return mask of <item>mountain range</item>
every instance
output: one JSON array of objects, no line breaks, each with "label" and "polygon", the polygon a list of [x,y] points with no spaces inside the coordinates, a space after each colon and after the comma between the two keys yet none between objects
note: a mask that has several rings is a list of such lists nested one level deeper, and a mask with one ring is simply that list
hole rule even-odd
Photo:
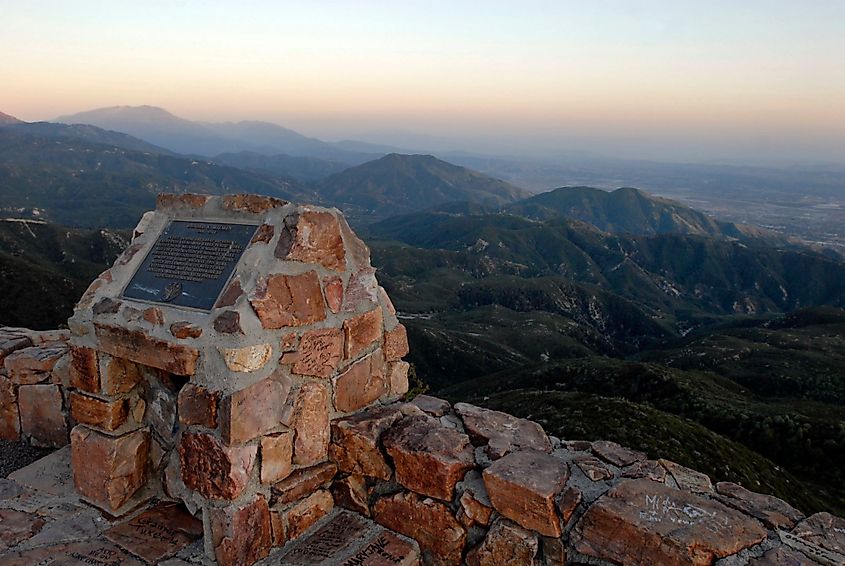
[{"label": "mountain range", "polygon": [[150,106],[116,106],[57,117],[54,122],[70,124],[90,124],[104,129],[123,132],[178,153],[211,157],[224,153],[250,151],[271,155],[280,153],[292,156],[309,157],[338,161],[348,164],[359,164],[374,158],[379,155],[347,150],[329,143],[302,135],[294,131],[272,123],[256,121],[224,122],[195,122],[178,117],[161,108]]}]

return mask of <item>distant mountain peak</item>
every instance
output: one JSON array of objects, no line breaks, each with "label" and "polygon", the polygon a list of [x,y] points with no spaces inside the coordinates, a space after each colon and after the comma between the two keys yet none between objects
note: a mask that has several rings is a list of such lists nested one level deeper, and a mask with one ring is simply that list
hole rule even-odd
[{"label": "distant mountain peak", "polygon": [[15,124],[22,123],[22,121],[18,119],[13,116],[0,112],[0,125],[5,124]]}]

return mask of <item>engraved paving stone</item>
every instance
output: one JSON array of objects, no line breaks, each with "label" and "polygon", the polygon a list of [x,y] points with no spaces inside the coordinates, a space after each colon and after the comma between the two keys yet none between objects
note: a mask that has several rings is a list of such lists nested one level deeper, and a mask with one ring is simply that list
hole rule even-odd
[{"label": "engraved paving stone", "polygon": [[183,548],[201,537],[203,532],[202,522],[191,515],[179,504],[163,504],[145,512],[131,520],[113,527],[104,533],[107,538],[150,563],[154,564],[176,553]]},{"label": "engraved paving stone", "polygon": [[161,234],[129,283],[122,295],[127,298],[206,310],[210,310],[223,290],[243,252],[255,234],[257,225],[193,221],[172,221]]}]

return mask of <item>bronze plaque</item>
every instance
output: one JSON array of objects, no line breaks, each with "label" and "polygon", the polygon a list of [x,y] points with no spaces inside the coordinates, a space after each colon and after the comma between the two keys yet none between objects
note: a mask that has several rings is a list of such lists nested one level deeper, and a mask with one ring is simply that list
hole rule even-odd
[{"label": "bronze plaque", "polygon": [[123,297],[127,298],[205,310],[211,310],[225,287],[244,251],[257,230],[257,225],[202,221],[190,221],[174,220],[165,228],[124,290]]}]

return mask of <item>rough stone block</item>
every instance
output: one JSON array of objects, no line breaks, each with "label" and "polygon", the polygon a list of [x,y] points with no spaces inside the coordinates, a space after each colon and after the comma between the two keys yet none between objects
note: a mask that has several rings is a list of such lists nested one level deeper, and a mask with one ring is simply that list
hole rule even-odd
[{"label": "rough stone block", "polygon": [[293,372],[299,375],[313,376],[327,378],[331,376],[337,368],[342,356],[343,340],[342,330],[335,328],[327,328],[305,332],[301,339],[296,361],[293,366]]},{"label": "rough stone block", "polygon": [[396,405],[382,407],[376,407],[333,421],[331,426],[332,442],[329,448],[329,454],[332,460],[336,462],[340,471],[347,473],[373,477],[389,481],[393,471],[386,460],[379,443],[382,434],[403,417],[402,409]]},{"label": "rough stone block", "polygon": [[240,444],[256,438],[290,423],[291,412],[286,403],[291,387],[291,379],[278,372],[272,376],[231,394],[224,399],[221,405],[221,433],[225,442],[229,444]]},{"label": "rough stone block", "polygon": [[274,485],[272,489],[272,501],[274,506],[287,504],[302,498],[319,488],[328,484],[334,477],[337,472],[336,464],[325,462],[311,467],[298,469],[287,477]]},{"label": "rough stone block", "polygon": [[713,486],[710,479],[707,475],[667,460],[660,459],[659,462],[667,471],[675,481],[679,488],[694,493],[713,493]]},{"label": "rough stone block", "polygon": [[409,347],[406,328],[401,324],[397,324],[395,328],[385,333],[384,338],[384,345],[385,357],[387,361],[396,361],[400,360],[409,353]]},{"label": "rough stone block", "polygon": [[316,382],[307,382],[301,385],[296,406],[294,447],[293,462],[298,465],[311,465],[326,460],[330,438],[329,411],[329,390],[324,384]]},{"label": "rough stone block", "polygon": [[619,563],[641,565],[661,563],[672,564],[709,565],[717,559],[732,555],[766,539],[767,531],[759,522],[715,501],[644,479],[623,481],[590,506],[571,534],[571,542],[577,551],[588,556]]},{"label": "rough stone block", "polygon": [[180,423],[184,425],[198,425],[214,429],[217,425],[218,405],[220,398],[220,393],[216,391],[210,391],[203,387],[189,383],[180,389],[177,402],[177,409]]},{"label": "rough stone block", "polygon": [[382,351],[380,348],[351,365],[348,369],[335,379],[335,408],[341,412],[351,412],[362,408],[377,400],[388,391],[385,375],[385,365]]},{"label": "rough stone block", "polygon": [[178,321],[170,325],[170,331],[173,336],[178,339],[194,339],[199,338],[204,333],[202,328],[191,324],[185,321]]},{"label": "rough stone block", "polygon": [[44,446],[58,447],[63,446],[68,442],[67,424],[63,410],[63,400],[59,385],[45,384],[43,385],[23,385],[18,388],[18,403],[20,412],[21,432],[33,438],[37,444]]},{"label": "rough stone block", "polygon": [[383,318],[381,308],[378,307],[370,311],[346,320],[343,324],[343,328],[345,337],[345,346],[344,359],[355,359],[360,353],[368,348],[373,343],[381,340],[383,332]]},{"label": "rough stone block", "polygon": [[423,394],[415,397],[410,403],[420,408],[424,412],[435,417],[442,417],[449,411],[451,407],[448,401],[428,395]]},{"label": "rough stone block", "polygon": [[100,393],[100,377],[98,360],[96,351],[90,348],[78,347],[71,347],[70,385],[78,389],[91,393]]},{"label": "rough stone block", "polygon": [[117,326],[99,323],[95,323],[95,331],[98,341],[99,350],[116,357],[123,358],[147,366],[160,369],[176,375],[189,376],[194,374],[199,356],[198,350],[192,347],[168,342],[151,336],[140,330],[130,330]]},{"label": "rough stone block", "polygon": [[327,305],[333,314],[341,311],[344,291],[343,281],[339,276],[328,276],[323,279],[323,287]]},{"label": "rough stone block", "polygon": [[222,499],[231,500],[237,498],[247,486],[257,453],[257,446],[251,445],[236,447],[226,447],[213,435],[201,433],[184,433],[179,448],[180,467],[182,480],[187,487],[210,499]]},{"label": "rough stone block", "polygon": [[53,368],[56,364],[67,352],[67,348],[64,344],[60,346],[34,346],[17,350],[7,356],[4,361],[4,366],[11,381],[18,384],[31,384],[40,383],[48,379]]},{"label": "rough stone block", "polygon": [[620,467],[624,467],[638,462],[645,461],[647,457],[644,453],[627,448],[613,442],[600,440],[592,443],[591,448],[592,452],[598,457],[607,462]]},{"label": "rough stone block", "polygon": [[391,496],[380,498],[373,507],[373,516],[376,522],[399,533],[416,540],[424,552],[432,556],[431,563],[460,566],[467,535],[463,526],[459,523],[445,504],[429,499],[424,499],[415,493],[398,493]]},{"label": "rough stone block", "polygon": [[331,483],[330,491],[337,506],[353,511],[367,517],[371,516],[368,499],[369,495],[366,483],[365,477],[358,475],[351,475]]},{"label": "rough stone block", "polygon": [[124,359],[103,355],[100,362],[101,390],[103,394],[112,396],[121,395],[130,392],[140,381],[142,377],[140,369],[137,364]]},{"label": "rough stone block", "polygon": [[454,407],[457,414],[461,417],[467,432],[475,445],[486,445],[484,451],[490,459],[495,460],[513,451],[529,449],[547,452],[551,452],[551,443],[548,437],[540,425],[532,421],[518,418],[508,414],[458,402]]},{"label": "rough stone block", "polygon": [[33,513],[27,513],[10,509],[0,509],[0,543],[0,552],[1,552],[30,538],[41,530],[45,523],[44,519],[38,515]]},{"label": "rough stone block", "polygon": [[320,490],[313,493],[290,508],[281,513],[286,541],[290,541],[299,537],[320,519],[328,514],[335,507],[331,494],[325,490]]},{"label": "rough stone block", "polygon": [[293,441],[293,432],[287,431],[262,437],[260,443],[261,462],[260,477],[261,482],[265,484],[275,483],[289,476],[292,471]]},{"label": "rough stone block", "polygon": [[397,397],[401,397],[407,393],[409,389],[409,382],[408,378],[410,367],[408,362],[398,361],[400,362],[391,362],[387,364],[387,378],[390,394]]},{"label": "rough stone block", "polygon": [[792,529],[797,522],[804,518],[803,514],[784,501],[772,496],[752,492],[737,484],[728,482],[721,482],[716,485],[717,499],[726,505],[758,519],[772,529]]},{"label": "rough stone block", "polygon": [[0,375],[0,439],[17,441],[20,437],[20,422],[16,391],[12,382],[6,377]]},{"label": "rough stone block", "polygon": [[137,430],[119,437],[106,436],[82,425],[74,427],[71,436],[71,454],[74,483],[78,492],[92,502],[107,510],[116,511],[142,487],[146,480],[146,472],[149,450],[149,434],[147,430]]},{"label": "rough stone block", "polygon": [[[345,251],[337,217],[330,212],[314,211],[303,211],[288,228],[281,238],[277,255],[286,259],[310,263],[318,263],[330,270],[341,271],[346,270]],[[288,249],[286,256],[281,255],[287,245]]]},{"label": "rough stone block", "polygon": [[78,423],[88,425],[109,431],[114,431],[126,422],[129,414],[129,401],[125,398],[108,401],[75,392],[71,392],[69,396],[71,414]]},{"label": "rough stone block", "polygon": [[287,201],[273,197],[253,194],[235,194],[233,195],[226,195],[222,197],[221,207],[225,210],[255,214],[260,214],[275,208],[280,208],[287,204]]},{"label": "rough stone block", "polygon": [[439,420],[426,416],[407,417],[384,433],[383,442],[386,450],[393,460],[397,481],[408,489],[421,494],[451,502],[454,492],[456,483],[462,479],[467,471],[475,466],[474,451],[467,436],[453,428],[443,425]]},{"label": "rough stone block", "polygon": [[257,495],[248,503],[240,505],[232,505],[221,508],[213,508],[209,510],[209,519],[212,543],[217,563],[221,566],[248,566],[268,555],[272,542],[269,506],[263,496]]},{"label": "rough stone block", "polygon": [[540,545],[537,533],[525,529],[505,519],[498,519],[487,534],[483,542],[468,553],[466,562],[468,566],[497,566],[507,564],[518,564],[529,565],[534,564],[539,551]]},{"label": "rough stone block", "polygon": [[276,329],[311,324],[326,319],[325,304],[319,279],[315,270],[299,275],[272,275],[260,280],[255,290],[249,297],[249,301],[265,329]]},{"label": "rough stone block", "polygon": [[557,537],[561,535],[560,519],[557,513],[555,501],[565,485],[569,475],[567,464],[559,459],[540,451],[530,450],[518,452],[513,452],[495,462],[483,471],[483,480],[493,507],[500,513],[525,528],[536,531],[545,536]]}]

